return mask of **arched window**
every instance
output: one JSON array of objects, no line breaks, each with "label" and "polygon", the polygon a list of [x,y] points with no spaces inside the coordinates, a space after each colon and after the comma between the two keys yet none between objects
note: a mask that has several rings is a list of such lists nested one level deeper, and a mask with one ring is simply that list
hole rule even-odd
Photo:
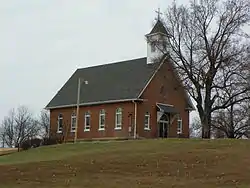
[{"label": "arched window", "polygon": [[182,119],[179,117],[177,121],[177,134],[182,134],[182,128],[183,130],[182,125],[183,127],[182,123]]},{"label": "arched window", "polygon": [[71,116],[71,132],[75,132],[76,126],[76,114],[73,112]]},{"label": "arched window", "polygon": [[122,129],[122,109],[121,108],[117,108],[116,110],[115,123],[115,129]]},{"label": "arched window", "polygon": [[147,130],[151,129],[150,128],[150,114],[151,113],[147,112],[146,111],[145,116],[144,129]]},{"label": "arched window", "polygon": [[103,108],[100,112],[99,117],[99,130],[105,130],[105,111]]},{"label": "arched window", "polygon": [[160,120],[162,121],[169,122],[169,115],[165,114],[163,114]]},{"label": "arched window", "polygon": [[60,133],[63,131],[63,116],[64,115],[60,114],[58,116],[57,124],[58,124],[57,128],[57,132]]},{"label": "arched window", "polygon": [[90,112],[86,112],[85,115],[85,126],[84,131],[90,131]]}]

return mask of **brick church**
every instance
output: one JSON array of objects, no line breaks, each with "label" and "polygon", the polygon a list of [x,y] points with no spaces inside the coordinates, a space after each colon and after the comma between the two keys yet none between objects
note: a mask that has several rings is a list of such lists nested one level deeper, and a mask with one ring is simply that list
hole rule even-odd
[{"label": "brick church", "polygon": [[103,65],[77,69],[69,79],[53,98],[46,107],[50,112],[50,132],[57,135],[63,135],[69,141],[75,140],[112,139],[145,138],[156,138],[161,137],[165,138],[176,137],[189,138],[189,112],[195,109],[188,95],[184,89],[174,69],[173,64],[169,61],[168,56],[162,54],[162,50],[154,45],[158,41],[167,36],[166,30],[159,18],[150,32],[146,35],[147,53],[147,57],[111,63]]}]

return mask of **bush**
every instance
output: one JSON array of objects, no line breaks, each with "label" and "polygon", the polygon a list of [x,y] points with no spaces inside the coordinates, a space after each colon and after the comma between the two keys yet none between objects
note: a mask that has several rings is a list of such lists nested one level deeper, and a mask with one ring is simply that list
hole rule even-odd
[{"label": "bush", "polygon": [[63,140],[61,136],[53,135],[49,136],[51,137],[45,137],[43,140],[43,145],[52,145],[59,144],[63,143]]},{"label": "bush", "polygon": [[31,148],[30,140],[26,140],[24,141],[20,144],[20,148],[24,149],[22,150],[27,150]]},{"label": "bush", "polygon": [[57,144],[57,138],[53,137],[46,137],[48,138],[44,138],[43,141],[43,145],[53,145]]},{"label": "bush", "polygon": [[28,139],[24,141],[20,144],[20,148],[24,149],[22,150],[27,150],[31,148],[35,148],[41,146],[42,140],[38,138],[33,138],[35,139]]}]

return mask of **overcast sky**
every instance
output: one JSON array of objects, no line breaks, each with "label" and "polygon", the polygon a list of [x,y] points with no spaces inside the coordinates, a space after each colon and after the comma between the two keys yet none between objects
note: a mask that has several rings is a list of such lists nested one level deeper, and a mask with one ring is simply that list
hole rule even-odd
[{"label": "overcast sky", "polygon": [[127,0],[125,1],[111,0],[15,0],[7,1],[1,1],[0,12],[0,21],[1,25],[0,36],[0,83],[1,87],[0,92],[0,122],[11,108],[21,105],[27,105],[34,113],[38,113],[52,98],[77,68],[90,66],[146,56],[146,44],[144,35],[149,32],[156,16],[155,10],[160,7],[163,12],[172,1],[162,0]]}]

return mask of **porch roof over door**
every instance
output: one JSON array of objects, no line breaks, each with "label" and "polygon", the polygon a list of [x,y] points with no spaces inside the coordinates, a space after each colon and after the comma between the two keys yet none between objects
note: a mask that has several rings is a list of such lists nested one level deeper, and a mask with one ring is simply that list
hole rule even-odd
[{"label": "porch roof over door", "polygon": [[165,113],[176,114],[178,113],[178,110],[176,108],[175,109],[173,105],[158,103],[156,103],[156,105],[159,110],[160,111]]}]

